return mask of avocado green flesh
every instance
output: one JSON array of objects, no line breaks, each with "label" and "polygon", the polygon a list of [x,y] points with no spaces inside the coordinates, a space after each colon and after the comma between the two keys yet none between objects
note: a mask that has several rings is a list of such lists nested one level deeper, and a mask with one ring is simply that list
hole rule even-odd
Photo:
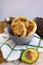
[{"label": "avocado green flesh", "polygon": [[[21,56],[21,60],[25,62],[30,63],[30,64],[33,63],[38,59],[39,55],[38,51],[36,49],[32,48],[29,48],[23,52]],[[28,51],[30,51],[34,53],[35,53],[35,57],[31,59],[31,60],[26,58],[26,56],[25,56]]]}]

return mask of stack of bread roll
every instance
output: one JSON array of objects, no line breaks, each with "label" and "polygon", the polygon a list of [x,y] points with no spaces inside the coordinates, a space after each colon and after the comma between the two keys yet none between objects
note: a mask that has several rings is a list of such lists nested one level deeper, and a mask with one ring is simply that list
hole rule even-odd
[{"label": "stack of bread roll", "polygon": [[30,20],[23,16],[19,16],[18,18],[13,19],[13,20],[11,24],[11,32],[14,36],[23,37],[32,35],[36,30],[37,28],[37,26],[35,22]]}]

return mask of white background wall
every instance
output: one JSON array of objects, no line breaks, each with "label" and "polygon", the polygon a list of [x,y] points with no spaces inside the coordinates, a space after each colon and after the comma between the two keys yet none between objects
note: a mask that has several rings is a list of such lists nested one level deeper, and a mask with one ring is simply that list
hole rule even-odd
[{"label": "white background wall", "polygon": [[16,17],[21,15],[26,16],[31,19],[32,19],[37,16],[42,17],[43,17],[43,0],[0,0],[0,20],[2,20],[6,18],[8,16],[15,16]]}]

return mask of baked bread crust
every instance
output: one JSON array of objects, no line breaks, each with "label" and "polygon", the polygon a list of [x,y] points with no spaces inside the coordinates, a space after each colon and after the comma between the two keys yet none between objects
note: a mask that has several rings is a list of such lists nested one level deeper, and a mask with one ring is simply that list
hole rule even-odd
[{"label": "baked bread crust", "polygon": [[[24,28],[24,34],[19,36],[22,36],[20,37],[25,36],[30,36],[31,35],[36,31],[37,27],[37,26],[35,22],[30,20],[23,16],[20,16],[14,19],[13,20],[11,26],[11,31],[13,35],[18,36],[14,34],[14,30],[15,24],[20,23],[20,21],[23,26]],[[19,27],[20,27],[20,26],[19,25]],[[21,27],[21,29],[22,29],[22,28]]]}]

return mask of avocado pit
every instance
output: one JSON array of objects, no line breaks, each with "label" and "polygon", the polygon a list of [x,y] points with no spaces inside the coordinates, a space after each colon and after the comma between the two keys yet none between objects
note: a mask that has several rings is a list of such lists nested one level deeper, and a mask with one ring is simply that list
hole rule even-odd
[{"label": "avocado pit", "polygon": [[32,60],[34,58],[35,54],[34,52],[30,51],[29,50],[26,54],[26,58],[30,60]]}]

